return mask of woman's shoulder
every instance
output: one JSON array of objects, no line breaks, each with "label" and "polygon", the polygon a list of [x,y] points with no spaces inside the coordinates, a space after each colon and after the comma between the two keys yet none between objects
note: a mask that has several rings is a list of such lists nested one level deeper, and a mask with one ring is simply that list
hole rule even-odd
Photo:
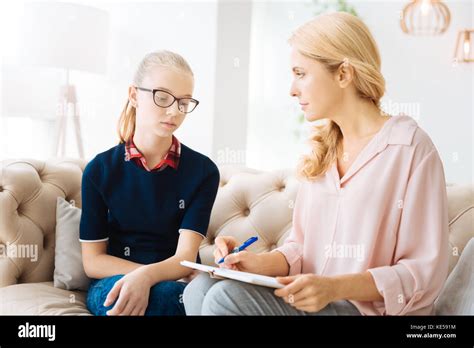
[{"label": "woman's shoulder", "polygon": [[408,147],[407,150],[410,152],[415,152],[419,154],[427,154],[436,150],[435,146],[431,138],[428,134],[418,123],[414,118],[406,115],[401,115],[399,116],[391,116],[395,118],[390,134],[389,143],[404,145]]},{"label": "woman's shoulder", "polygon": [[437,163],[442,169],[442,161],[438,151],[434,143],[428,133],[420,126],[416,120],[411,117],[404,115],[400,116],[395,116],[398,118],[394,124],[391,131],[391,139],[399,139],[398,143],[404,145],[396,152],[398,156],[402,156],[406,163],[411,173],[423,163]]}]

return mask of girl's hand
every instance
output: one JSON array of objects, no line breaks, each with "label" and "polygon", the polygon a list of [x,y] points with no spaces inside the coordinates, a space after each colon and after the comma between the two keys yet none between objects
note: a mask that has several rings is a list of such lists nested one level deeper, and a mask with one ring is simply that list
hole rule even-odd
[{"label": "girl's hand", "polygon": [[143,316],[148,305],[150,289],[153,284],[151,284],[151,279],[144,267],[141,267],[127,274],[115,283],[113,287],[110,291],[104,303],[105,307],[109,306],[114,303],[118,296],[118,299],[113,308],[105,313],[110,316],[119,315]]},{"label": "girl's hand", "polygon": [[[241,271],[255,273],[259,273],[260,267],[260,262],[259,255],[245,250],[237,253],[229,254],[233,249],[239,245],[239,244],[235,238],[230,236],[224,236],[222,237],[217,237],[215,241],[216,247],[214,251],[215,263],[224,268]],[[222,257],[225,257],[224,263],[218,264]]]},{"label": "girl's hand", "polygon": [[335,292],[336,294],[335,284],[332,278],[318,276],[314,274],[300,274],[300,275],[281,277],[277,277],[278,281],[286,286],[283,288],[275,290],[274,293],[276,296],[284,298],[285,302],[288,303],[296,309],[308,312],[317,312],[326,307],[331,302],[335,301]]}]

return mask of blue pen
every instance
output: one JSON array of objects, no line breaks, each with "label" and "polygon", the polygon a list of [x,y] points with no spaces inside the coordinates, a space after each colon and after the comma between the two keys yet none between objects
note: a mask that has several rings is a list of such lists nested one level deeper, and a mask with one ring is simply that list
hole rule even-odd
[{"label": "blue pen", "polygon": [[[258,237],[255,236],[250,238],[246,241],[240,246],[236,248],[233,249],[231,253],[235,253],[239,252],[243,250],[258,240]],[[220,264],[224,262],[225,257],[224,257],[219,260],[218,264]]]}]

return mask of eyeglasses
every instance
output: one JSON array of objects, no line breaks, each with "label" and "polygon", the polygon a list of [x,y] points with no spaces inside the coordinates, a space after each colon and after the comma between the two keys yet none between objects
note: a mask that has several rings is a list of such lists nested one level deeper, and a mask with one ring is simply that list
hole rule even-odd
[{"label": "eyeglasses", "polygon": [[164,90],[160,89],[148,89],[136,86],[137,89],[148,92],[152,92],[153,96],[154,103],[159,107],[166,108],[171,106],[176,100],[178,103],[178,108],[181,113],[190,113],[196,108],[199,103],[199,101],[195,99],[191,98],[177,98],[172,94]]}]

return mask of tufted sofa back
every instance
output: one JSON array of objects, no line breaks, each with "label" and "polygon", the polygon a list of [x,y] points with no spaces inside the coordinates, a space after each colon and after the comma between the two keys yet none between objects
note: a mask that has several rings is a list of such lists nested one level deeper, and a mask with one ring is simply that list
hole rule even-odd
[{"label": "tufted sofa back", "polygon": [[[75,159],[63,159],[43,161],[29,160],[7,160],[0,162],[0,252],[10,246],[37,246],[37,259],[13,257],[0,254],[0,287],[21,283],[51,281],[53,277],[54,263],[56,197],[62,197],[69,201],[74,200],[77,207],[81,207],[81,176],[87,162]],[[257,252],[268,251],[282,244],[291,229],[292,211],[298,188],[298,182],[290,170],[264,172],[241,167],[226,166],[220,168],[221,178],[220,186],[211,217],[207,238],[202,242],[200,252],[202,263],[213,264],[212,250],[215,238],[219,235],[231,235],[242,241],[257,233],[260,240],[248,249]],[[450,249],[455,251],[451,253],[450,270],[453,268],[467,241],[474,236],[474,198],[472,186],[448,185],[450,229]]]},{"label": "tufted sofa back", "polygon": [[[37,250],[37,259],[29,257],[4,257],[0,257],[0,287],[20,283],[26,283],[48,281],[52,280],[54,267],[55,228],[56,222],[56,201],[58,197],[76,201],[76,206],[81,207],[81,178],[86,162],[75,160],[40,161],[27,159],[29,160],[5,160],[0,163],[0,242],[4,247],[18,250],[22,247]],[[35,254],[31,250],[30,255]]]}]

